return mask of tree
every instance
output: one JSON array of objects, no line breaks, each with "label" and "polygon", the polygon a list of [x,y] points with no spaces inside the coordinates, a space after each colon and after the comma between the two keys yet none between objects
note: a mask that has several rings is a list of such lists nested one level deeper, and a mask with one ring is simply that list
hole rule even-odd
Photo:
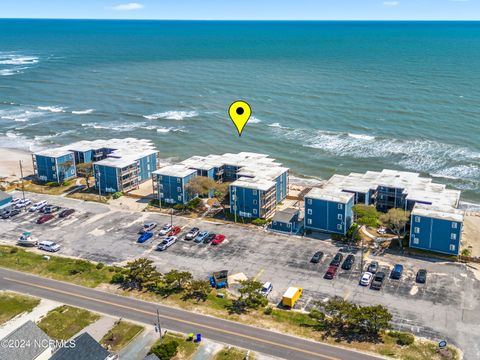
[{"label": "tree", "polygon": [[186,287],[193,278],[192,274],[189,272],[182,272],[175,270],[171,270],[171,271],[165,274],[164,273],[163,279],[165,282],[172,290],[181,291]]},{"label": "tree", "polygon": [[391,328],[390,321],[392,320],[392,316],[386,308],[380,305],[375,306],[366,306],[361,308],[361,312],[363,317],[361,324],[364,330],[369,336],[374,337],[378,337],[379,333],[384,330]]},{"label": "tree", "polygon": [[358,224],[367,226],[372,227],[376,227],[380,224],[379,220],[380,214],[374,206],[363,204],[354,205],[352,209],[355,215],[355,222]]},{"label": "tree", "polygon": [[153,265],[153,261],[145,258],[141,258],[127,263],[125,270],[125,284],[127,287],[134,288],[141,290],[144,288],[151,288],[157,285],[161,278],[161,274],[157,271],[155,266]]},{"label": "tree", "polygon": [[229,194],[229,183],[225,183],[221,182],[223,183],[216,183],[215,187],[214,188],[214,195],[218,201],[224,212],[225,210],[224,202]]},{"label": "tree", "polygon": [[64,178],[65,178],[65,174],[74,164],[74,162],[70,160],[66,160],[58,165],[60,169],[60,173],[58,175],[58,181],[59,183],[63,182]]},{"label": "tree", "polygon": [[76,165],[77,171],[77,175],[84,178],[86,183],[87,189],[90,189],[90,184],[89,180],[93,175],[93,164],[91,163],[80,163]]},{"label": "tree", "polygon": [[212,179],[208,177],[201,176],[197,176],[188,182],[186,186],[186,190],[190,197],[200,196],[203,197],[208,196],[211,191],[214,190],[217,183]]},{"label": "tree", "polygon": [[396,208],[392,208],[385,214],[380,217],[381,220],[393,233],[397,235],[398,242],[401,249],[403,246],[401,238],[405,231],[405,227],[409,220],[409,212],[402,209]]},{"label": "tree", "polygon": [[191,280],[186,287],[184,297],[185,300],[191,298],[196,299],[196,301],[205,301],[210,293],[212,289],[209,281],[203,280]]},{"label": "tree", "polygon": [[263,286],[262,283],[255,280],[245,280],[240,282],[241,286],[243,286],[239,289],[240,295],[239,300],[244,300],[246,307],[256,309],[261,306],[265,306],[268,304],[268,300],[260,292]]},{"label": "tree", "polygon": [[157,356],[160,360],[167,360],[171,359],[176,355],[178,351],[179,343],[175,340],[171,340],[169,341],[163,342],[154,346],[151,350],[151,352]]}]

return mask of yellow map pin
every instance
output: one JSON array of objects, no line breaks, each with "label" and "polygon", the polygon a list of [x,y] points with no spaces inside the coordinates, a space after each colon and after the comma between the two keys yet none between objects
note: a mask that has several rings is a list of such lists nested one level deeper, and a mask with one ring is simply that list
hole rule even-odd
[{"label": "yellow map pin", "polygon": [[239,135],[240,136],[251,115],[251,109],[248,103],[244,101],[235,101],[230,105],[229,110],[229,115],[236,128]]}]

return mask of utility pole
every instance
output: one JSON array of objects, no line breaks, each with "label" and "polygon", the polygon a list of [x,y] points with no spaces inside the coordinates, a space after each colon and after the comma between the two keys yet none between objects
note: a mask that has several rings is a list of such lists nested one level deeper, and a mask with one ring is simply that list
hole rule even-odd
[{"label": "utility pole", "polygon": [[157,323],[156,325],[159,332],[159,338],[161,342],[162,339],[162,331],[160,321],[159,311],[157,307],[156,314],[157,312]]},{"label": "utility pole", "polygon": [[235,189],[234,193],[233,197],[234,195],[234,221],[236,224],[237,220],[237,205],[236,200],[237,202],[236,190],[237,190],[235,186],[234,190]]},{"label": "utility pole", "polygon": [[101,176],[100,171],[97,167],[98,184],[98,190],[99,200],[101,203]]},{"label": "utility pole", "polygon": [[173,206],[171,209],[170,215],[172,216],[170,216],[171,218],[170,224],[173,226]]},{"label": "utility pole", "polygon": [[24,178],[23,173],[22,162],[23,161],[19,160],[20,170],[21,177],[22,191],[23,200],[25,200],[24,183]]}]

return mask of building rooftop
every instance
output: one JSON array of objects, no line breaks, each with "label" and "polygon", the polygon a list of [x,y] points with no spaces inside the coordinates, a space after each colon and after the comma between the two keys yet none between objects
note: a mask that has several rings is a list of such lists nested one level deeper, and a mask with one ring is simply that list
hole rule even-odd
[{"label": "building rooftop", "polygon": [[365,173],[351,173],[347,176],[339,175],[333,175],[326,183],[322,189],[333,192],[341,190],[346,191],[366,193],[370,190],[375,190],[380,186],[401,189],[406,196],[407,200],[426,202],[435,205],[444,206],[457,207],[460,197],[460,191],[448,189],[443,184],[433,183],[431,178],[423,178],[417,173],[384,169],[380,172],[368,171]]},{"label": "building rooftop", "polygon": [[[31,346],[18,346],[14,347],[4,346],[0,346],[0,359],[30,360],[35,359],[49,349],[49,345],[50,337],[33,322],[29,320],[1,340],[2,342],[7,344],[11,341],[14,343],[30,342]],[[46,345],[45,347],[41,346],[35,346],[35,344]]]},{"label": "building rooftop", "polygon": [[412,217],[416,215],[426,217],[444,220],[454,221],[459,222],[463,222],[464,216],[464,212],[460,210],[449,207],[441,206],[434,206],[422,204],[417,203],[411,213]]},{"label": "building rooftop", "polygon": [[344,192],[340,190],[330,190],[322,188],[312,188],[305,196],[305,198],[309,198],[322,200],[342,203],[347,204],[354,196],[354,194],[349,192]]},{"label": "building rooftop", "polygon": [[175,164],[173,165],[169,165],[161,168],[153,172],[153,174],[161,175],[166,176],[181,177],[181,178],[185,177],[194,173],[197,171],[193,169],[186,166],[182,164]]},{"label": "building rooftop", "polygon": [[56,158],[74,152],[98,151],[104,149],[110,150],[106,158],[95,162],[95,164],[120,168],[128,166],[134,163],[139,159],[146,156],[157,153],[155,146],[150,140],[131,138],[125,138],[123,139],[111,139],[105,140],[101,139],[92,141],[83,140],[64,146],[52,149],[43,150],[34,154],[37,155],[47,156]]},{"label": "building rooftop", "polygon": [[239,187],[246,188],[263,191],[267,191],[276,185],[276,182],[269,180],[261,178],[253,178],[241,177],[230,184],[230,186],[234,186]]},{"label": "building rooftop", "polygon": [[284,223],[290,223],[295,215],[299,214],[299,210],[294,208],[288,208],[281,210],[277,210],[274,215],[272,221],[274,221]]},{"label": "building rooftop", "polygon": [[71,359],[80,360],[106,360],[110,353],[99,344],[92,336],[85,332],[78,336],[74,338],[75,342],[75,347],[62,347],[57,350],[49,360],[73,360]]}]

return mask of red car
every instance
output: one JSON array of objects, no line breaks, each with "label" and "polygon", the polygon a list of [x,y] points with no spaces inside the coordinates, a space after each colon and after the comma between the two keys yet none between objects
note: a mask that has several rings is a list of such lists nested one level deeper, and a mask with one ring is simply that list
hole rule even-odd
[{"label": "red car", "polygon": [[168,237],[172,236],[176,236],[177,235],[181,232],[181,228],[179,227],[173,227],[171,231],[167,234]]},{"label": "red car", "polygon": [[46,214],[48,215],[44,215],[37,219],[37,224],[42,224],[54,218],[54,215],[52,214]]},{"label": "red car", "polygon": [[221,234],[217,234],[213,240],[211,244],[213,245],[217,245],[223,242],[225,238],[225,235]]},{"label": "red car", "polygon": [[338,266],[332,265],[330,265],[327,270],[327,271],[324,276],[325,279],[330,279],[330,280],[334,278],[336,273],[338,269]]}]

